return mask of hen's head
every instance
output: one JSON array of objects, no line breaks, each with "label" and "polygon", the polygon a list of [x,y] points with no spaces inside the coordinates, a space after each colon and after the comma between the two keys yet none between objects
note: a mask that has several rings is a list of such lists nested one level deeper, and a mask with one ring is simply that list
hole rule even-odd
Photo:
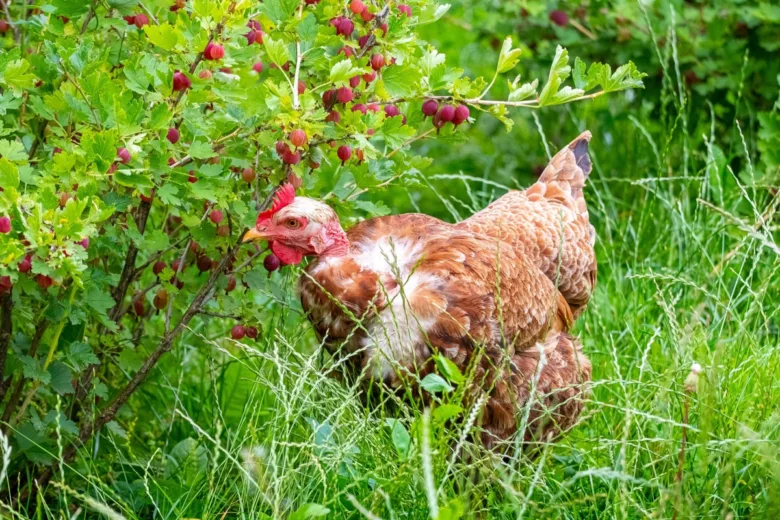
[{"label": "hen's head", "polygon": [[285,264],[299,264],[305,256],[340,256],[346,254],[349,246],[347,238],[333,209],[324,203],[310,198],[296,196],[294,187],[288,183],[277,189],[271,208],[261,213],[258,217],[255,228],[249,230],[243,237],[243,242],[267,240],[273,253]]}]

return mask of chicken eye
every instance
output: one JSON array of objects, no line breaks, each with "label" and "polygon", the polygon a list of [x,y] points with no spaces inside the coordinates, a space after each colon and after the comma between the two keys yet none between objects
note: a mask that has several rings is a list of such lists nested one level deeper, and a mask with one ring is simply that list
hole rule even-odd
[{"label": "chicken eye", "polygon": [[300,227],[300,223],[297,219],[291,219],[286,222],[287,227],[291,229],[296,229]]}]

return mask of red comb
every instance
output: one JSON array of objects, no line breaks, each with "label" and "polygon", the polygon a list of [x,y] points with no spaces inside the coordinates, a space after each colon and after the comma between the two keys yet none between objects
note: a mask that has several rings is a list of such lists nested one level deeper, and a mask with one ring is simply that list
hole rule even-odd
[{"label": "red comb", "polygon": [[295,189],[293,185],[289,183],[285,183],[276,190],[271,208],[261,213],[258,217],[258,223],[262,220],[270,217],[278,211],[292,203],[295,198]]}]

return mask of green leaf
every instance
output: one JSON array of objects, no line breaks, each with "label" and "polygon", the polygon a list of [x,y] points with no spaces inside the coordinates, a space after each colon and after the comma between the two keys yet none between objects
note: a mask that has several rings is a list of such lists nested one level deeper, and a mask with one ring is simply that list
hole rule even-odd
[{"label": "green leaf", "polygon": [[115,302],[109,293],[98,286],[93,284],[88,287],[85,296],[85,301],[89,306],[100,314],[105,315],[109,309],[113,306]]},{"label": "green leaf", "polygon": [[448,393],[455,389],[443,378],[437,374],[433,373],[429,373],[421,382],[421,387],[427,391],[433,393],[437,393],[441,392]]},{"label": "green leaf", "polygon": [[0,185],[4,188],[18,188],[20,180],[17,166],[4,157],[0,158]]},{"label": "green leaf", "polygon": [[391,438],[394,446],[401,457],[405,459],[409,455],[409,451],[411,444],[411,437],[406,428],[399,420],[393,418],[386,419],[387,426],[391,429]]},{"label": "green leaf", "polygon": [[0,71],[0,84],[4,84],[11,88],[16,94],[20,95],[26,89],[32,88],[36,80],[36,76],[28,71],[32,65],[25,59],[19,59],[9,62],[6,66],[4,70]]},{"label": "green leaf", "polygon": [[69,17],[77,17],[87,13],[90,7],[90,2],[82,0],[52,0],[51,5],[55,7],[57,14]]},{"label": "green leaf", "polygon": [[319,504],[313,503],[308,503],[301,506],[289,516],[289,520],[304,520],[312,518],[318,518],[323,517],[330,513],[330,509]]},{"label": "green leaf", "polygon": [[205,141],[194,141],[189,148],[188,153],[192,158],[199,159],[207,159],[216,156],[211,144]]},{"label": "green leaf", "polygon": [[411,95],[416,91],[422,75],[420,70],[410,65],[395,65],[386,69],[383,73],[382,78],[384,88],[390,97],[405,97]]},{"label": "green leaf", "polygon": [[382,136],[390,147],[395,148],[401,147],[403,143],[415,135],[416,131],[414,127],[410,125],[403,125],[403,117],[394,117],[390,118],[387,118],[382,126],[378,130],[377,135]]},{"label": "green leaf", "polygon": [[279,23],[286,20],[291,17],[296,10],[299,4],[299,0],[266,0],[259,4],[260,11],[273,21]]},{"label": "green leaf", "polygon": [[23,144],[15,140],[13,141],[2,139],[0,142],[0,156],[14,162],[27,162],[28,156]]},{"label": "green leaf", "polygon": [[147,25],[143,28],[150,42],[159,47],[169,51],[173,49],[177,44],[179,40],[179,33],[174,27],[167,23],[157,25]]},{"label": "green leaf", "polygon": [[511,37],[507,37],[503,43],[498,62],[497,71],[500,74],[508,71],[514,68],[519,60],[519,57],[521,53],[521,49],[512,49],[512,41]]},{"label": "green leaf", "polygon": [[289,51],[286,44],[282,40],[274,39],[267,35],[264,38],[264,43],[267,54],[271,61],[281,68],[286,63],[290,60]]},{"label": "green leaf", "polygon": [[536,96],[538,83],[538,79],[534,79],[532,83],[526,83],[517,88],[517,79],[514,83],[510,84],[509,83],[510,93],[508,97],[508,101],[521,101]]},{"label": "green leaf", "polygon": [[436,365],[449,381],[456,384],[461,384],[465,379],[458,367],[450,359],[440,354],[435,357]]},{"label": "green leaf", "polygon": [[353,77],[364,73],[364,70],[354,65],[354,61],[350,59],[344,59],[333,66],[330,71],[329,80],[338,85],[346,84]]},{"label": "green leaf", "polygon": [[164,185],[156,191],[157,197],[164,203],[168,205],[180,205],[182,201],[178,196],[178,190],[177,186],[169,182]]},{"label": "green leaf", "polygon": [[23,377],[39,381],[43,384],[48,384],[51,379],[51,374],[47,371],[42,369],[37,359],[25,355],[20,357],[23,365]]},{"label": "green leaf", "polygon": [[550,70],[547,83],[545,85],[539,97],[539,101],[541,106],[550,104],[554,104],[554,98],[561,85],[569,76],[571,68],[568,64],[568,51],[560,46],[557,46],[556,51]]},{"label": "green leaf", "polygon": [[56,361],[47,368],[50,375],[50,385],[58,394],[62,395],[72,393],[74,392],[72,381],[73,379],[73,374],[69,368],[64,364],[58,361]]},{"label": "green leaf", "polygon": [[447,420],[457,416],[463,411],[463,407],[453,404],[449,403],[438,406],[433,409],[432,416],[437,422],[443,422]]},{"label": "green leaf", "polygon": [[78,372],[93,364],[99,364],[99,360],[93,351],[91,345],[77,341],[70,344],[67,354],[67,359],[74,367]]}]

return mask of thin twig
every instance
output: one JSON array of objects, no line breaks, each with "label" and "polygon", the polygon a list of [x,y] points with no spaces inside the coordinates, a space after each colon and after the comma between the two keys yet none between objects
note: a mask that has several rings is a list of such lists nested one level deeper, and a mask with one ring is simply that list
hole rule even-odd
[{"label": "thin twig", "polygon": [[8,5],[9,1],[0,1],[0,3],[2,6],[6,17],[6,21],[12,29],[14,37],[14,41],[18,44],[20,41],[21,36],[20,31],[16,23],[11,16]]}]

